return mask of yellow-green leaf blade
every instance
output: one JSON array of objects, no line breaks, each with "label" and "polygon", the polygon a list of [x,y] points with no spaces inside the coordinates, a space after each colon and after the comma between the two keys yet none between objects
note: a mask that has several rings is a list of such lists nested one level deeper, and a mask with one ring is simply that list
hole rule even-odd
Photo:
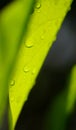
[{"label": "yellow-green leaf blade", "polygon": [[24,39],[18,58],[15,69],[13,79],[15,82],[14,86],[10,88],[9,92],[10,102],[12,112],[13,120],[13,126],[15,126],[17,120],[20,113],[22,107],[25,101],[27,100],[29,92],[34,84],[35,82],[36,77],[39,71],[46,56],[48,52],[50,47],[51,47],[52,43],[55,39],[57,33],[64,18],[71,4],[72,0],[63,0],[65,1],[59,0],[39,0],[40,7],[37,4],[32,15],[33,18],[28,26],[28,33],[26,41],[25,39]]}]

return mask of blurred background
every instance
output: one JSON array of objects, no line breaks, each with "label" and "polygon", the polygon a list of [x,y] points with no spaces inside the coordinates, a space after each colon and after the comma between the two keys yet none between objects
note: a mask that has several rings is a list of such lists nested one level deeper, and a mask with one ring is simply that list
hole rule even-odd
[{"label": "blurred background", "polygon": [[[47,56],[39,74],[36,80],[36,84],[35,85],[29,94],[29,96],[27,102],[25,103],[18,120],[16,126],[15,130],[52,130],[51,127],[51,122],[50,125],[47,129],[45,126],[46,123],[45,122],[47,115],[49,107],[52,106],[53,103],[56,98],[61,92],[65,90],[68,78],[70,74],[72,68],[76,63],[76,0],[74,0],[71,9],[68,13],[66,17],[58,34],[57,38],[49,52]],[[76,122],[75,124],[76,118],[76,103],[75,103],[73,111],[68,116],[66,120],[66,126],[65,130],[76,130]],[[0,10],[2,11],[3,8],[8,4],[14,0],[0,0]],[[4,123],[6,127],[7,125],[7,114],[5,114],[5,118]],[[1,130],[3,130],[6,128],[2,128]]]}]

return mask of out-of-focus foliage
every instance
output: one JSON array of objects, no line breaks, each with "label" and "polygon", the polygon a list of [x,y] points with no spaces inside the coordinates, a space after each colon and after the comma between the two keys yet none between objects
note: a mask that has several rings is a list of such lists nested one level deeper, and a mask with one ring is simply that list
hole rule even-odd
[{"label": "out-of-focus foliage", "polygon": [[52,129],[53,130],[65,130],[66,128],[66,123],[68,115],[71,114],[72,110],[73,110],[76,99],[76,65],[72,70],[70,74],[70,76],[66,85],[66,87],[57,97],[52,105],[52,109],[51,107],[49,107],[47,116],[46,117],[46,127],[45,125],[46,129],[48,126],[48,130]]},{"label": "out-of-focus foliage", "polygon": [[24,0],[20,1],[16,1],[11,4],[3,9],[0,13],[0,121],[2,120],[2,116],[4,112],[5,106],[7,104],[7,100],[6,102],[9,93],[8,92],[8,84],[12,70],[12,69],[14,65],[15,59],[16,61],[17,54],[21,45],[23,37],[26,32],[26,30],[28,19],[29,19],[33,4],[33,0]]}]

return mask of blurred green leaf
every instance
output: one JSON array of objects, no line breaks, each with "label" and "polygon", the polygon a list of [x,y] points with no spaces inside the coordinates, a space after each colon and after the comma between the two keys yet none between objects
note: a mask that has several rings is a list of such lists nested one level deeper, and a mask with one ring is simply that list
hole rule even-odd
[{"label": "blurred green leaf", "polygon": [[[66,14],[70,8],[70,7],[72,0],[37,0],[36,7],[35,5],[34,12],[33,10],[31,15],[32,17],[28,26],[27,38],[24,37],[22,47],[21,45],[20,51],[18,55],[18,59],[17,59],[15,68],[13,72],[13,77],[10,86],[9,92],[10,104],[12,113],[13,121],[13,127],[15,127],[15,125],[21,110],[24,103],[27,100],[28,96],[29,93],[32,87],[35,83],[35,80],[43,63],[46,56],[54,40],[55,42],[56,38],[56,35]],[[17,24],[19,21],[20,20],[16,20]],[[17,30],[15,34],[16,35],[18,34]],[[24,17],[22,14],[21,19]],[[15,47],[16,46],[12,45],[14,48],[15,50]],[[12,17],[14,20],[14,15]],[[10,12],[10,16],[11,18],[11,13]],[[15,16],[16,17],[17,17],[16,13]],[[16,25],[14,28],[16,29]],[[10,22],[11,19],[8,21]],[[12,35],[11,38],[9,39],[12,39]],[[16,8],[16,7],[17,6],[13,7]],[[22,9],[21,7],[21,9],[20,12]],[[18,41],[18,38],[17,39]]]},{"label": "blurred green leaf", "polygon": [[66,85],[69,85],[65,87],[67,88],[57,96],[54,102],[50,108],[49,107],[48,113],[46,119],[47,120],[46,123],[46,130],[51,130],[49,129],[56,130],[65,130],[66,128],[66,123],[68,115],[72,112],[76,99],[76,65],[72,70],[70,77],[70,81],[69,79],[70,82]]},{"label": "blurred green leaf", "polygon": [[14,64],[17,57],[17,54],[21,45],[23,38],[26,32],[28,20],[29,20],[31,11],[34,3],[34,0],[18,0],[20,1],[16,1],[11,4],[4,9],[1,13],[0,11],[0,124],[1,122],[5,107],[7,103],[7,99],[9,92],[8,87],[8,83],[10,78],[10,74],[11,75]]}]

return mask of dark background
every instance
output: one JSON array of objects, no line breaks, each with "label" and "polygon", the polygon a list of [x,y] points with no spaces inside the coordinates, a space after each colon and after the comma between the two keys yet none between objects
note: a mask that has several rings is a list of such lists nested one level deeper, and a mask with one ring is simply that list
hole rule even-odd
[{"label": "dark background", "polygon": [[6,6],[15,0],[0,0],[0,9],[1,11],[4,7],[5,9],[5,5]]}]

